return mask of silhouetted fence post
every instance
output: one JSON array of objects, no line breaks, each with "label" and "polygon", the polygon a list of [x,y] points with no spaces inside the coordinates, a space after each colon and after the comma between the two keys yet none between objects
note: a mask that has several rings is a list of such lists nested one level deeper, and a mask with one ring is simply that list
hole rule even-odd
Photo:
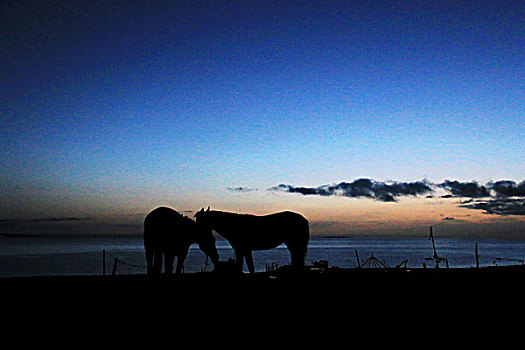
[{"label": "silhouetted fence post", "polygon": [[359,257],[357,249],[355,249],[355,253],[357,262],[357,268],[360,268],[361,266],[360,264]]},{"label": "silhouetted fence post", "polygon": [[102,254],[102,271],[104,277],[106,274],[106,253],[105,249],[103,249]]}]

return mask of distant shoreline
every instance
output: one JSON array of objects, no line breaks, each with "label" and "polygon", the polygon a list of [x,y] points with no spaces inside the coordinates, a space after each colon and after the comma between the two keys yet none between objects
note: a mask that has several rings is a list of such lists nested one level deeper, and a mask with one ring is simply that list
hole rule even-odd
[{"label": "distant shoreline", "polygon": [[[50,233],[13,233],[5,232],[0,234],[0,239],[3,238],[142,238],[142,232],[138,233],[58,233],[54,234]],[[418,239],[427,240],[429,236],[425,234],[416,236],[414,235],[388,235],[384,234],[378,235],[326,235],[321,234],[317,235],[311,235],[309,240],[328,239],[389,239],[393,240],[400,239]],[[459,236],[441,235],[436,237],[436,240],[443,239],[458,239],[481,240],[495,240],[521,242],[525,242],[525,236],[521,237],[510,237],[506,236],[498,237],[482,236],[478,237],[470,236]],[[216,239],[220,241],[226,240],[221,236],[215,235]]]}]

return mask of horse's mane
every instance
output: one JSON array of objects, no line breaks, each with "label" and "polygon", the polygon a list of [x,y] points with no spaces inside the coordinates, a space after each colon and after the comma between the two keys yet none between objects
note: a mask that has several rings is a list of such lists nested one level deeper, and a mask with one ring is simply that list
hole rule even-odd
[{"label": "horse's mane", "polygon": [[209,213],[223,214],[226,215],[244,216],[253,216],[253,214],[240,213],[230,212],[215,210],[210,210]]},{"label": "horse's mane", "polygon": [[243,218],[248,217],[252,217],[256,215],[250,214],[245,214],[230,212],[220,211],[214,210],[210,210],[212,211],[205,212],[215,216],[223,218],[228,217]]},{"label": "horse's mane", "polygon": [[180,219],[189,224],[190,223],[195,224],[195,221],[189,217],[181,214]]}]

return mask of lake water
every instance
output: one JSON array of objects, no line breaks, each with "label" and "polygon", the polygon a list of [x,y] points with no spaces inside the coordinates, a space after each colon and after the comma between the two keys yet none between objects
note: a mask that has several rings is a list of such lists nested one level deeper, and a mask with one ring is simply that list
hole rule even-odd
[{"label": "lake water", "polygon": [[[102,251],[106,250],[106,273],[111,274],[114,264],[115,258],[119,259],[116,274],[141,274],[146,272],[142,237],[2,237],[0,241],[0,277],[56,275],[92,275],[103,274]],[[429,268],[435,266],[435,261],[424,260],[433,256],[432,243],[426,238],[394,239],[372,238],[311,238],[306,259],[307,265],[319,260],[327,260],[331,266],[347,267],[357,267],[356,249],[362,263],[372,256],[387,265],[393,267],[405,261],[408,267],[421,267],[425,262]],[[454,239],[442,239],[436,238],[437,254],[448,259],[450,267],[475,267],[475,244],[477,241],[481,266],[521,264],[520,260],[525,260],[525,241]],[[267,265],[274,263],[279,266],[288,265],[290,260],[288,251],[284,245],[272,250],[253,252],[256,271],[264,271]],[[194,245],[190,249],[185,265],[185,272],[197,272],[204,269],[211,270],[212,266],[205,267],[205,255]],[[217,239],[217,247],[222,261],[234,257],[234,253],[227,241]]]}]

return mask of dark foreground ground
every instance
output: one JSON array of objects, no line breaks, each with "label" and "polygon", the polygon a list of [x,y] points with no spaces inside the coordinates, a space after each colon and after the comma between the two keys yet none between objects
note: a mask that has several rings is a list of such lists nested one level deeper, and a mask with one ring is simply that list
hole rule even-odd
[{"label": "dark foreground ground", "polygon": [[447,349],[457,348],[474,349],[525,349],[525,267],[517,266],[506,268],[462,269],[389,270],[369,269],[333,270],[323,273],[311,271],[300,276],[284,273],[271,276],[265,273],[236,276],[212,273],[189,274],[152,278],[142,275],[14,278],[0,279],[2,302],[2,344],[12,344],[8,348],[108,348],[119,349],[142,348],[182,349],[195,348],[239,349],[284,348],[341,349],[388,348]]}]

